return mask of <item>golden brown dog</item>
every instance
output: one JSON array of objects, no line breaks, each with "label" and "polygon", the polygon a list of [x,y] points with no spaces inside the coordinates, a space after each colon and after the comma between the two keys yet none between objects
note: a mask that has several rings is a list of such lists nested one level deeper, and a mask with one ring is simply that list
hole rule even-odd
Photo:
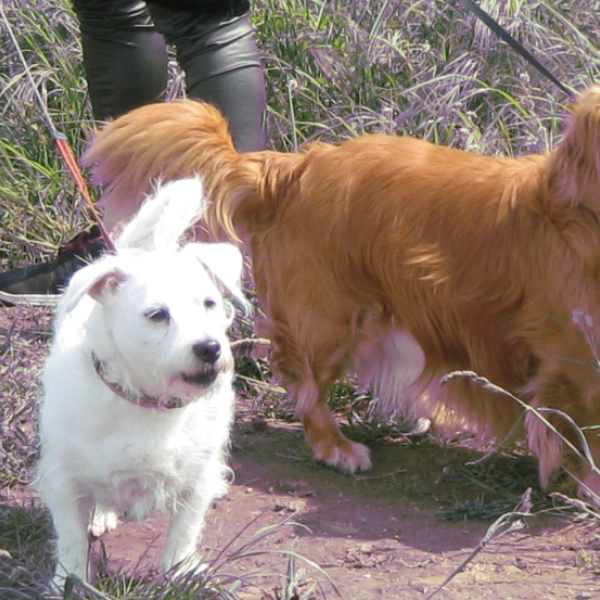
[{"label": "golden brown dog", "polygon": [[[260,332],[272,340],[274,362],[295,404],[315,456],[350,472],[371,467],[367,448],[343,437],[325,401],[329,385],[346,372],[356,372],[388,408],[403,409],[416,418],[442,407],[445,415],[486,435],[505,435],[523,411],[512,399],[487,391],[466,379],[455,379],[442,387],[439,380],[451,370],[472,370],[517,395],[531,406],[560,409],[582,427],[600,424],[600,380],[593,342],[600,340],[600,88],[594,88],[573,102],[564,139],[552,153],[518,159],[486,157],[406,137],[369,135],[335,146],[317,142],[298,153],[256,152],[241,155],[235,151],[224,118],[211,106],[189,100],[145,106],[113,122],[100,131],[84,159],[94,166],[94,181],[106,186],[103,200],[106,222],[112,229],[131,217],[158,177],[166,180],[200,173],[210,202],[204,225],[213,239],[237,240],[252,256],[258,296],[267,317]],[[530,449],[539,457],[542,483],[561,464],[598,492],[600,478],[531,412],[525,420]],[[569,440],[577,441],[571,425],[560,414],[545,414]],[[586,438],[596,459],[600,459],[600,439],[595,431],[587,429]],[[586,336],[573,322],[574,313],[586,321]]]}]

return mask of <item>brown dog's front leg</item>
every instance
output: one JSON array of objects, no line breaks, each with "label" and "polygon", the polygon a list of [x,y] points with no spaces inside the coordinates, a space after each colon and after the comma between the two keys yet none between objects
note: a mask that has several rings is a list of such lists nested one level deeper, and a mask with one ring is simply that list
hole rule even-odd
[{"label": "brown dog's front leg", "polygon": [[316,459],[321,460],[331,466],[352,474],[358,471],[365,471],[371,469],[370,450],[362,444],[348,440],[341,432],[330,409],[326,403],[317,402],[301,417],[304,427],[305,435],[307,442],[310,446]]}]

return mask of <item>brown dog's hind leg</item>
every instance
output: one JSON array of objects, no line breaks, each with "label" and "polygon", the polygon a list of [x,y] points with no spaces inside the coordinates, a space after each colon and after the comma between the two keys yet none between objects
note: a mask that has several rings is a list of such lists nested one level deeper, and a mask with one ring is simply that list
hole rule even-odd
[{"label": "brown dog's hind leg", "polygon": [[[543,409],[540,414],[529,413],[525,419],[530,447],[540,462],[540,473],[542,486],[546,487],[553,471],[562,465],[579,483],[579,495],[600,497],[600,438],[597,427],[600,423],[600,412],[598,408],[600,393],[595,367],[592,361],[581,360],[577,363],[571,362],[566,369],[560,365],[550,370],[541,377],[536,395],[531,403],[533,407]],[[586,460],[581,441],[584,435],[586,439],[592,464]],[[576,452],[570,448],[565,439],[580,451]],[[587,397],[584,391],[594,390]],[[543,422],[541,417],[548,421],[550,426]],[[549,409],[555,412],[543,411]]]}]

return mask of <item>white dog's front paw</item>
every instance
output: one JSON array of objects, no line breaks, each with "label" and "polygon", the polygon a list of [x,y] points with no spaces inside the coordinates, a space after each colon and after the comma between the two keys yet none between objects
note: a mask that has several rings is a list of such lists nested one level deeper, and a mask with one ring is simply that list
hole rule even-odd
[{"label": "white dog's front paw", "polygon": [[112,511],[107,511],[97,508],[94,511],[93,517],[89,527],[89,532],[93,537],[98,538],[104,534],[113,531],[118,526],[118,516]]}]

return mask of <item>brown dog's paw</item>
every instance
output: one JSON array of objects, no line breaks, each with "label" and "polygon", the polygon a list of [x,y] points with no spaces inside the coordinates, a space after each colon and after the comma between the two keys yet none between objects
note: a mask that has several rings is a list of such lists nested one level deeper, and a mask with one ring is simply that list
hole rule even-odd
[{"label": "brown dog's paw", "polygon": [[343,447],[331,445],[326,448],[313,448],[313,452],[315,459],[323,461],[328,465],[345,473],[352,474],[361,471],[366,471],[372,469],[372,463],[370,459],[370,450],[362,444],[350,441],[345,439]]}]

